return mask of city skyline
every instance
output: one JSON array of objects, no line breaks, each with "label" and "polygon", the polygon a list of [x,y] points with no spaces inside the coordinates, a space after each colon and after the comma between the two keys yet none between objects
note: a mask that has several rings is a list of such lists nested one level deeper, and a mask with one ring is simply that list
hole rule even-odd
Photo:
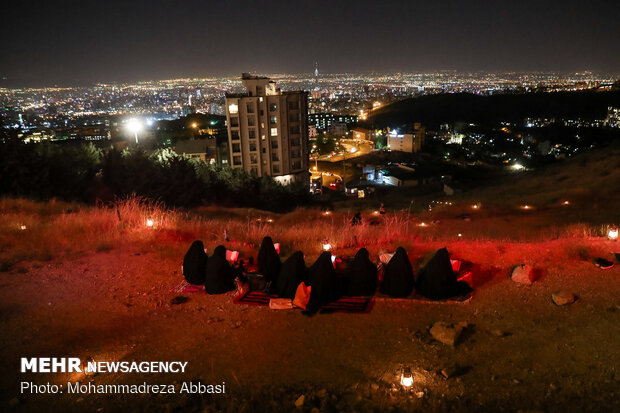
[{"label": "city skyline", "polygon": [[[579,72],[587,70],[602,73],[617,73],[620,67],[620,56],[612,51],[620,49],[620,28],[614,20],[620,6],[611,2],[593,1],[586,10],[577,2],[503,2],[499,4],[482,1],[455,4],[451,2],[357,2],[353,3],[303,2],[229,2],[211,3],[188,1],[181,5],[164,1],[122,3],[114,1],[103,3],[25,1],[7,6],[8,21],[3,26],[2,60],[0,71],[1,87],[71,86],[111,82],[129,82],[164,79],[236,76],[242,71],[266,74],[281,73],[312,73],[318,60],[319,73],[364,73],[431,72],[445,70],[464,72]],[[250,39],[259,31],[266,41],[259,49]]]}]

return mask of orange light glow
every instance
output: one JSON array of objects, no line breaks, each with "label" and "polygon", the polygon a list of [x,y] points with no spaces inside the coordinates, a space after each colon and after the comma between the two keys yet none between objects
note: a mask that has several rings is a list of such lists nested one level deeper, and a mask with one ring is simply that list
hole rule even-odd
[{"label": "orange light glow", "polygon": [[615,227],[610,227],[608,231],[608,237],[610,240],[614,240],[614,241],[618,239],[618,228],[614,226]]},{"label": "orange light glow", "polygon": [[146,226],[149,227],[153,227],[154,225],[154,221],[152,219],[148,218],[146,221]]}]

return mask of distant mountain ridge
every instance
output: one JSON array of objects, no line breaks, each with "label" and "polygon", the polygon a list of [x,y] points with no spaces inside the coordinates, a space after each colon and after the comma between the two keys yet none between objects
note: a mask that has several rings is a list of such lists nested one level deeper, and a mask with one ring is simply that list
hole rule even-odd
[{"label": "distant mountain ridge", "polygon": [[542,92],[522,94],[501,94],[489,96],[482,96],[464,93],[425,95],[396,102],[373,111],[366,122],[361,125],[378,128],[393,127],[407,123],[421,122],[428,128],[435,128],[444,123],[464,122],[482,124],[496,124],[501,121],[522,122],[524,118],[528,117],[601,119],[605,118],[609,106],[620,107],[620,91],[606,91],[602,92],[589,90],[572,92]]}]

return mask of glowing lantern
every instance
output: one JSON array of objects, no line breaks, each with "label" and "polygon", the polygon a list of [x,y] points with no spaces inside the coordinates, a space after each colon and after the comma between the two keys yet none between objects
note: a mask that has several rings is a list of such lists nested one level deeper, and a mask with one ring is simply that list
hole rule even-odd
[{"label": "glowing lantern", "polygon": [[460,233],[458,233],[458,237],[462,237],[462,234]]},{"label": "glowing lantern", "polygon": [[26,230],[27,229],[26,225],[20,225],[20,229],[22,230]]},{"label": "glowing lantern", "polygon": [[329,240],[325,239],[322,245],[323,252],[324,251],[330,251],[332,249],[332,245],[330,244]]},{"label": "glowing lantern", "polygon": [[523,205],[521,208],[525,210],[527,210],[531,209],[531,206],[527,205]]},{"label": "glowing lantern", "polygon": [[272,224],[273,220],[272,218],[268,218],[267,220],[270,224],[271,222]]},{"label": "glowing lantern", "polygon": [[146,226],[149,227],[149,228],[154,226],[154,222],[153,219],[149,218],[146,221]]},{"label": "glowing lantern", "polygon": [[422,223],[418,224],[418,226],[422,227],[426,227],[428,225],[424,222],[420,222]]},{"label": "glowing lantern", "polygon": [[568,205],[571,203],[567,200],[563,202],[563,205]]},{"label": "glowing lantern", "polygon": [[377,210],[373,211],[374,216],[375,215],[378,215],[380,213],[378,212],[380,211]]},{"label": "glowing lantern", "polygon": [[331,214],[331,212],[330,211],[326,211],[322,214],[326,215],[326,216]]},{"label": "glowing lantern", "polygon": [[404,387],[408,388],[412,386],[414,381],[413,375],[410,368],[408,367],[404,367],[401,374],[400,382]]},{"label": "glowing lantern", "polygon": [[226,253],[226,259],[231,262],[236,262],[239,256],[239,252],[237,251],[233,251],[227,250]]},{"label": "glowing lantern", "polygon": [[614,241],[618,239],[618,228],[615,226],[613,226],[609,228],[608,233],[608,239],[613,240],[615,240]]}]

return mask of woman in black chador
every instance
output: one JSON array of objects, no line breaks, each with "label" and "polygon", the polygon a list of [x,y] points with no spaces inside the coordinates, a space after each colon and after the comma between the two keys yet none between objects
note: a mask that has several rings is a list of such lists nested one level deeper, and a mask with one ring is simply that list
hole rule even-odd
[{"label": "woman in black chador", "polygon": [[414,281],[413,270],[408,258],[406,251],[402,247],[398,247],[394,255],[385,267],[384,275],[380,289],[380,292],[394,297],[407,297],[412,293],[414,286]]},{"label": "woman in black chador", "polygon": [[306,281],[307,275],[307,271],[305,265],[304,256],[301,251],[298,251],[293,254],[282,264],[280,273],[275,284],[275,288],[271,290],[276,293],[280,297],[294,299],[298,287],[300,283]]},{"label": "woman in black chador", "polygon": [[264,276],[266,281],[275,284],[279,274],[281,263],[280,258],[275,249],[272,239],[269,237],[264,237],[257,257],[258,272]]},{"label": "woman in black chador", "polygon": [[418,273],[416,279],[416,291],[420,294],[431,299],[444,299],[468,293],[472,290],[467,283],[457,281],[457,277],[453,270],[449,254],[446,248],[439,249],[428,263]]},{"label": "woman in black chador", "polygon": [[216,247],[213,254],[209,259],[207,264],[205,282],[205,289],[208,294],[221,294],[230,291],[235,290],[236,286],[234,280],[238,275],[228,262],[226,259],[226,247],[219,245],[221,246]]},{"label": "woman in black chador", "polygon": [[309,274],[309,280],[311,288],[311,292],[308,307],[308,312],[316,312],[322,306],[337,301],[342,295],[342,285],[341,281],[337,275],[333,265],[331,252],[325,251],[319,257],[315,263],[310,267]]},{"label": "woman in black chador", "polygon": [[196,240],[191,245],[184,257],[183,262],[183,275],[188,283],[196,285],[202,285],[205,281],[205,274],[207,265],[208,257],[204,250],[204,246],[202,241]]},{"label": "woman in black chador", "polygon": [[365,248],[361,248],[356,254],[353,261],[352,261],[347,270],[347,296],[371,296],[376,292],[378,279],[377,276],[377,266],[370,261],[368,252]]}]

